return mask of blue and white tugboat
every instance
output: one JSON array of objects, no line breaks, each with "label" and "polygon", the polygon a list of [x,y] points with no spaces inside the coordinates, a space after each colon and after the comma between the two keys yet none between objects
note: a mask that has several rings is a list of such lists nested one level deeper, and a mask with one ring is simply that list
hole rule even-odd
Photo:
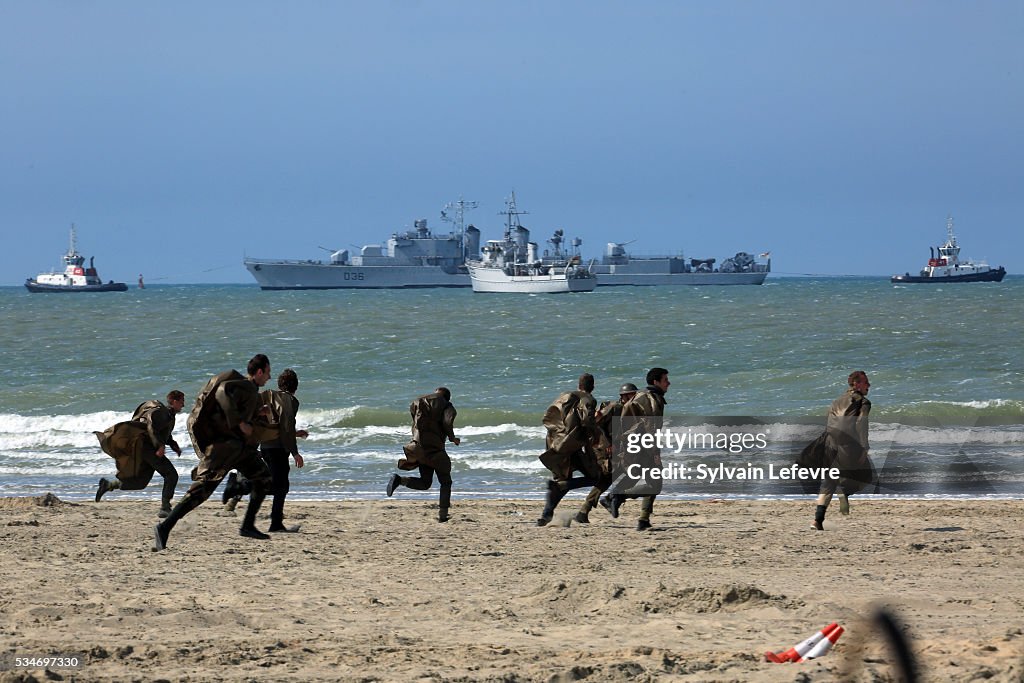
[{"label": "blue and white tugboat", "polygon": [[103,284],[93,264],[93,257],[90,257],[90,264],[88,268],[84,268],[85,257],[79,254],[76,249],[75,228],[72,223],[70,234],[70,245],[69,250],[63,257],[65,268],[63,272],[55,272],[41,273],[34,278],[26,279],[25,286],[30,292],[37,293],[64,292],[94,292],[127,291],[127,284],[110,281]]},{"label": "blue and white tugboat", "polygon": [[916,275],[904,274],[891,276],[891,283],[948,283],[971,282],[1001,282],[1007,273],[1004,267],[992,268],[984,261],[976,262],[970,259],[963,261],[959,258],[960,248],[953,230],[953,219],[950,215],[947,219],[947,241],[939,247],[930,247],[931,255],[927,265]]}]

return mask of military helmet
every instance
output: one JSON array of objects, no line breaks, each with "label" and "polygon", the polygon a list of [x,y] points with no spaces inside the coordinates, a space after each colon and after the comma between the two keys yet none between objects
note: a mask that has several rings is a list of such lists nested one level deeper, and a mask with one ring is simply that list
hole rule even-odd
[{"label": "military helmet", "polygon": [[632,383],[626,383],[621,386],[619,391],[620,395],[630,393],[636,393],[638,390],[637,386]]}]

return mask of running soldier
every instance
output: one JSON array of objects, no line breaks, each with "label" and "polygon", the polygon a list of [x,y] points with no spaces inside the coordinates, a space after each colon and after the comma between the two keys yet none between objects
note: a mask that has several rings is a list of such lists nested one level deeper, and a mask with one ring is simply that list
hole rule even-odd
[{"label": "running soldier", "polygon": [[[556,507],[568,491],[586,486],[595,486],[601,478],[601,470],[593,444],[598,438],[599,432],[595,420],[596,401],[592,395],[595,384],[594,375],[584,372],[579,378],[577,390],[560,394],[547,409],[542,421],[547,430],[546,449],[538,458],[552,472],[552,479],[547,482],[545,506],[535,525],[544,527],[552,521]],[[574,471],[580,471],[584,477],[571,477]]]},{"label": "running soldier", "polygon": [[827,415],[827,426],[825,432],[801,452],[797,465],[810,468],[837,468],[840,472],[840,478],[823,477],[820,482],[808,481],[809,486],[818,483],[818,496],[812,529],[822,531],[826,512],[833,496],[840,489],[840,514],[849,514],[848,496],[858,492],[873,481],[877,483],[874,467],[869,455],[868,428],[868,418],[872,405],[867,396],[871,384],[864,370],[857,370],[848,375],[848,387],[845,393],[832,402]]},{"label": "running soldier", "polygon": [[391,475],[386,488],[386,496],[391,497],[399,486],[421,491],[430,489],[435,472],[440,486],[438,522],[449,521],[449,515],[452,481],[451,475],[452,467],[451,460],[445,449],[447,440],[457,446],[462,442],[454,433],[454,424],[457,412],[451,401],[451,391],[445,387],[440,387],[433,393],[419,397],[410,404],[410,414],[412,418],[412,440],[402,448],[406,456],[398,461],[398,468],[405,471],[419,468],[419,477],[404,477],[397,474]]},{"label": "running soldier", "polygon": [[[273,499],[269,532],[298,532],[298,526],[286,527],[283,523],[284,500],[290,489],[289,472],[290,474],[289,457],[294,457],[296,468],[303,468],[304,461],[298,450],[297,438],[307,438],[308,431],[296,429],[296,417],[300,401],[294,396],[298,386],[298,376],[292,368],[286,368],[278,378],[278,389],[262,391],[259,398],[269,409],[272,422],[278,426],[278,437],[260,444],[261,456],[271,472],[273,481],[272,488]],[[225,504],[225,510],[233,515],[235,507],[242,496],[251,493],[252,485],[247,479],[237,477],[234,471],[228,475],[222,499]]]},{"label": "running soldier", "polygon": [[[667,369],[655,367],[648,371],[646,378],[647,387],[624,406],[622,411],[623,429],[627,431],[638,431],[649,434],[660,428],[666,402],[665,395],[670,384]],[[651,529],[650,517],[653,511],[654,500],[661,487],[662,479],[656,479],[654,483],[646,482],[642,487],[645,491],[638,493],[614,493],[615,484],[609,489],[610,493],[600,500],[600,504],[609,511],[613,518],[618,518],[620,505],[628,498],[642,498],[642,505],[637,527],[638,532]],[[655,448],[646,453],[653,460],[649,464],[656,467],[661,467],[660,454]]]},{"label": "running soldier", "polygon": [[598,442],[595,447],[601,472],[601,476],[586,498],[580,509],[573,519],[578,523],[589,524],[589,512],[597,505],[600,495],[612,484],[614,467],[612,460],[614,450],[613,445],[615,419],[621,417],[623,406],[635,396],[638,390],[634,383],[626,383],[621,386],[618,400],[602,402],[596,414],[596,424],[599,431]]},{"label": "running soldier", "polygon": [[94,500],[98,503],[106,493],[113,490],[142,490],[149,484],[155,471],[163,477],[162,502],[158,517],[166,518],[172,509],[170,505],[178,480],[178,474],[174,466],[165,455],[167,445],[180,457],[182,452],[172,435],[175,424],[175,416],[182,410],[185,396],[181,391],[173,390],[166,395],[167,405],[156,399],[144,402],[136,408],[130,421],[117,423],[103,432],[94,432],[100,443],[101,449],[116,461],[116,477],[111,480],[100,478]]},{"label": "running soldier", "polygon": [[272,481],[271,474],[258,454],[257,445],[263,440],[272,439],[273,431],[265,421],[259,390],[269,379],[271,371],[270,361],[265,354],[257,354],[248,363],[246,377],[234,370],[225,371],[211,378],[200,393],[186,423],[200,464],[192,471],[193,484],[165,520],[155,526],[154,550],[164,550],[170,532],[180,519],[203,503],[213,492],[231,469],[236,469],[253,482],[253,489],[240,530],[240,535],[256,539],[269,539],[268,535],[255,529],[255,517]]}]

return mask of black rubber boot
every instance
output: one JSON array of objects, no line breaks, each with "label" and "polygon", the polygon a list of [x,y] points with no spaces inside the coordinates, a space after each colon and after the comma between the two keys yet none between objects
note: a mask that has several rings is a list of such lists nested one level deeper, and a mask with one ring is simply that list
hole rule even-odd
[{"label": "black rubber boot", "polygon": [[815,519],[812,527],[819,531],[823,531],[823,523],[826,514],[827,506],[821,505],[817,505],[815,513]]},{"label": "black rubber boot", "polygon": [[250,538],[261,540],[268,540],[270,536],[258,530],[255,526],[255,519],[259,509],[266,495],[264,485],[254,483],[253,487],[240,530],[240,535]]}]

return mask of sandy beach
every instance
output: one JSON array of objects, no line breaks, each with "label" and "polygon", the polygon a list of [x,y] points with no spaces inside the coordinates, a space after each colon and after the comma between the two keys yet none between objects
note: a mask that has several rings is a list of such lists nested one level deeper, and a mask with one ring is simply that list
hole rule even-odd
[{"label": "sandy beach", "polygon": [[[150,550],[158,502],[69,503],[52,499],[0,498],[2,650],[6,658],[0,681],[413,680],[508,681],[742,681],[895,680],[894,657],[870,617],[884,605],[901,620],[927,681],[1024,681],[1024,570],[1021,501],[855,501],[849,518],[830,510],[825,533],[810,530],[811,503],[730,501],[657,503],[652,533],[634,530],[638,504],[629,503],[618,520],[596,509],[589,525],[534,527],[540,502],[457,500],[450,523],[435,522],[436,508],[424,501],[289,502],[287,521],[302,531],[256,542],[237,535],[238,520],[219,516],[213,499],[178,524],[164,553]],[[834,620],[846,629],[835,648],[819,660],[786,664],[766,663],[763,652],[785,650]],[[48,657],[79,656],[79,668],[13,666],[13,657]],[[563,523],[579,504],[568,498],[558,512]]]}]

